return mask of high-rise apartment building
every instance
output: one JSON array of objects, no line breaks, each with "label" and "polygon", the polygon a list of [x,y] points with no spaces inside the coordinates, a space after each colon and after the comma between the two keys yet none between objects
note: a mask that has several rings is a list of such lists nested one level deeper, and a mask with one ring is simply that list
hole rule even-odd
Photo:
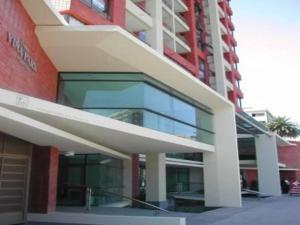
[{"label": "high-rise apartment building", "polygon": [[[240,101],[243,96],[239,86],[240,75],[237,69],[238,58],[235,51],[236,43],[233,34],[234,26],[231,20],[232,11],[227,0],[2,0],[0,3],[0,89],[0,191],[5,203],[0,199],[0,221],[4,224],[13,224],[27,220],[27,212],[47,214],[56,210],[56,206],[85,206],[88,201],[94,207],[116,204],[126,205],[120,196],[137,197],[144,195],[145,201],[160,207],[167,207],[167,198],[171,193],[186,192],[201,194],[206,206],[241,206],[241,193],[237,138],[252,135],[261,137],[256,149],[258,153],[269,143],[273,144],[276,138],[263,138],[268,132],[242,113]],[[262,190],[277,189],[270,194],[278,193],[276,174],[271,172],[258,177],[275,177],[270,184],[261,183]],[[266,158],[273,162],[268,154],[258,154],[262,165]],[[114,216],[106,216],[106,220],[116,220]],[[182,224],[182,220],[174,219],[174,224]],[[93,196],[88,198],[87,193],[92,189]],[[131,217],[124,217],[124,223]]]}]

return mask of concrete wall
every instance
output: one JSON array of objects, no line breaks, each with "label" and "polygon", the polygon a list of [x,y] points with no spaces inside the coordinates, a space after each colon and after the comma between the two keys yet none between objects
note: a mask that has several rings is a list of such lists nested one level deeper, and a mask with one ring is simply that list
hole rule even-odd
[{"label": "concrete wall", "polygon": [[110,225],[142,225],[140,224],[147,225],[159,225],[157,224],[166,225],[185,225],[186,223],[185,218],[171,217],[157,217],[135,216],[127,216],[105,215],[88,214],[82,213],[52,213],[47,215],[33,214],[29,215],[29,221],[36,222],[42,222],[63,223],[76,224],[103,225],[101,224]]}]

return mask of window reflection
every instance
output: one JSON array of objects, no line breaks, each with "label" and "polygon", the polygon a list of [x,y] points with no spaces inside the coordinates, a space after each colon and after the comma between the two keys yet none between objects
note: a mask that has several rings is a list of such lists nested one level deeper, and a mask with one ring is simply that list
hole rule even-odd
[{"label": "window reflection", "polygon": [[59,90],[59,103],[118,120],[174,135],[210,144],[213,144],[213,115],[209,112],[193,105],[175,95],[174,91],[171,93],[164,90],[161,84],[157,87],[148,81],[151,80],[145,76],[140,76],[135,80],[127,74],[122,80],[120,75],[108,74],[105,78],[102,74],[97,77],[96,74],[89,76],[83,76],[66,73],[62,73]]}]

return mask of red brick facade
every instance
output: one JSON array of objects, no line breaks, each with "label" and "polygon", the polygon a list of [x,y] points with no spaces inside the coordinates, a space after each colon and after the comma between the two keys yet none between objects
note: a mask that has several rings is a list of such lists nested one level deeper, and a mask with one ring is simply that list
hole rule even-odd
[{"label": "red brick facade", "polygon": [[[287,168],[295,169],[299,169],[300,170],[300,142],[292,142],[290,143],[295,144],[294,146],[280,147],[278,149],[278,156],[279,162],[284,164],[288,167]],[[293,182],[293,181],[297,180],[300,181],[300,171],[291,171],[280,171],[281,179],[285,179],[286,178]]]},{"label": "red brick facade", "polygon": [[59,157],[58,150],[54,148],[48,147],[41,147],[35,146],[33,150],[32,158],[31,175],[31,180],[29,202],[29,211],[37,213],[46,213],[50,212],[55,211],[56,207],[57,180],[58,168],[58,161]]},{"label": "red brick facade", "polygon": [[[35,26],[23,7],[19,0],[2,1],[0,3],[0,88],[7,89],[26,94],[32,96],[53,101],[55,100],[56,96],[57,76],[58,72],[42,49],[34,32]],[[14,37],[23,42],[32,58],[36,61],[37,67],[37,72],[35,72],[27,65],[24,62],[13,47],[8,43],[7,38],[8,32],[12,34]]]},{"label": "red brick facade", "polygon": [[[51,101],[56,101],[58,72],[41,47],[35,33],[35,25],[19,0],[0,0],[0,88],[10,90],[31,96]],[[41,150],[40,147],[35,147],[32,158],[31,179],[30,187],[31,191],[29,206],[30,210],[36,212],[45,212],[54,211],[56,206],[56,189],[57,177],[58,151],[50,147],[43,147]],[[27,62],[29,56],[37,67],[33,69]]]}]

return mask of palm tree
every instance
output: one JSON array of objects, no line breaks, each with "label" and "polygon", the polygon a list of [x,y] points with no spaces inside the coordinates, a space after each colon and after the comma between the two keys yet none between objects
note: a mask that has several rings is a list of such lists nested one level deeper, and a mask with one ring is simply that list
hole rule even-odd
[{"label": "palm tree", "polygon": [[280,136],[282,137],[286,137],[295,138],[300,135],[300,131],[297,127],[297,125],[290,121],[290,119],[286,117],[282,117],[278,116],[280,117],[275,117],[273,121],[267,124],[268,128],[272,131],[276,133]]}]

